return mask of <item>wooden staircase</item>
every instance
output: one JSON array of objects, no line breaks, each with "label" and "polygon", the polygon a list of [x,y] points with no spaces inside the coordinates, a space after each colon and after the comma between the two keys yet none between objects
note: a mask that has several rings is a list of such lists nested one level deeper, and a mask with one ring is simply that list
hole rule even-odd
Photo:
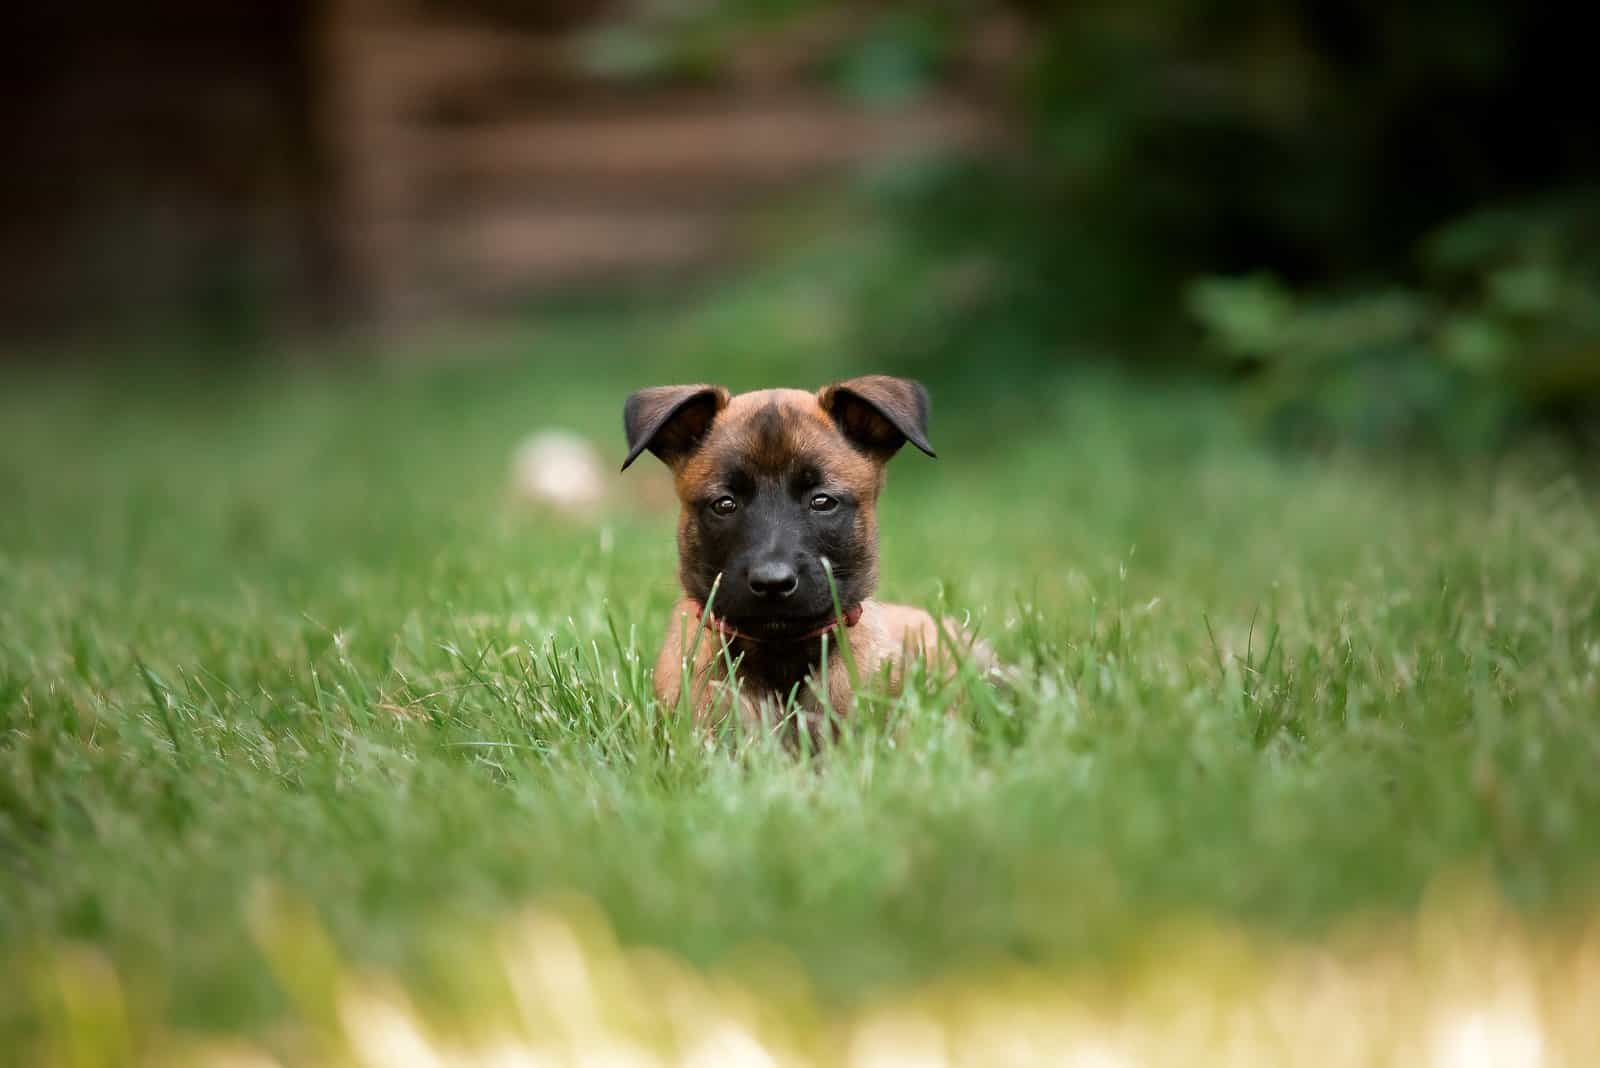
[{"label": "wooden staircase", "polygon": [[331,75],[319,122],[332,167],[336,254],[363,317],[382,323],[404,323],[448,309],[615,277],[665,272],[738,255],[737,220],[776,193],[877,159],[935,149],[977,150],[997,142],[1004,125],[982,92],[954,89],[895,110],[868,110],[796,81],[754,76],[714,87],[618,89],[581,69],[572,31],[494,28],[465,18],[419,20],[414,11],[383,0],[348,0],[333,7],[322,31],[322,60]]}]

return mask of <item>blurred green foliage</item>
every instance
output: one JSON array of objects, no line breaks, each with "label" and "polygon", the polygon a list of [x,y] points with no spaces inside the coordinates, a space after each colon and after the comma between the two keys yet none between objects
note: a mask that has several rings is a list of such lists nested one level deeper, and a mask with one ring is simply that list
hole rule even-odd
[{"label": "blurred green foliage", "polygon": [[1303,445],[1352,441],[1381,446],[1426,444],[1464,450],[1504,444],[1518,432],[1547,426],[1581,437],[1590,432],[1594,401],[1600,394],[1600,275],[1593,252],[1600,247],[1600,205],[1592,198],[1470,215],[1437,231],[1422,243],[1420,281],[1412,286],[1358,287],[1351,292],[1296,294],[1272,275],[1197,279],[1187,290],[1187,306],[1208,335],[1207,352],[1231,370],[1249,371],[1252,399],[1275,436]]},{"label": "blurred green foliage", "polygon": [[1278,435],[1290,441],[1494,445],[1533,425],[1579,426],[1592,419],[1600,389],[1595,311],[1600,295],[1591,264],[1600,260],[1593,196],[1572,195],[1600,180],[1600,148],[1589,108],[1568,77],[1587,65],[1586,45],[1552,10],[1503,0],[1455,3],[1321,5],[1293,0],[1181,0],[886,3],[726,0],[657,10],[644,22],[666,54],[731,55],[746,33],[791,34],[825,23],[831,54],[814,71],[840,91],[884,107],[972,73],[960,58],[997,21],[1021,27],[1022,50],[1007,87],[1021,133],[1017,152],[975,164],[913,167],[877,185],[876,209],[904,225],[902,252],[864,292],[857,343],[896,365],[1031,364],[1096,350],[1162,370],[1256,369],[1249,391]]}]

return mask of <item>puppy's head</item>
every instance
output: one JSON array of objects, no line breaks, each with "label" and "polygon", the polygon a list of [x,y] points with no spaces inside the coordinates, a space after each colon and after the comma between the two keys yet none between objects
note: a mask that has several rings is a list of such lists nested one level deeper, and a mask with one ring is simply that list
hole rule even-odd
[{"label": "puppy's head", "polygon": [[885,463],[908,441],[932,457],[927,435],[928,397],[920,383],[886,376],[869,376],[836,383],[814,393],[786,389],[764,390],[733,396],[717,385],[669,386],[640,390],[628,398],[623,415],[629,450],[624,469],[647,449],[671,467],[682,506],[678,529],[680,579],[687,594],[703,603],[721,574],[713,610],[747,632],[777,637],[809,631],[834,613],[824,560],[831,568],[841,605],[848,607],[871,595],[877,578],[875,504],[883,483]]}]

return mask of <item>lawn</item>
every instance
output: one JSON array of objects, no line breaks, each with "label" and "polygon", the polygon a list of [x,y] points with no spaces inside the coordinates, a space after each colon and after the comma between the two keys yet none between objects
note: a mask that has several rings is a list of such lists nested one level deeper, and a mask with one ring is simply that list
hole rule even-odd
[{"label": "lawn", "polygon": [[[620,403],[630,388],[678,379],[809,386],[876,366],[843,346],[827,291],[794,279],[623,316],[574,310],[487,335],[415,339],[416,361],[300,363],[247,375],[162,359],[107,369],[3,370],[0,404],[0,1047],[110,1064],[174,1035],[245,1035],[287,1061],[311,1060],[301,1030],[317,1023],[319,967],[386,976],[435,1011],[469,1013],[485,982],[466,952],[539,904],[600,918],[623,947],[656,947],[682,968],[804,986],[825,1015],[998,966],[1077,976],[1130,967],[1173,925],[1214,924],[1247,937],[1312,944],[1358,922],[1407,922],[1444,878],[1479,879],[1531,928],[1557,930],[1588,914],[1600,882],[1600,517],[1591,489],[1557,454],[1535,451],[1438,469],[1371,457],[1293,458],[1256,444],[1224,394],[1085,371],[929,373],[938,459],[897,457],[883,504],[883,596],[966,614],[1021,677],[1012,694],[922,682],[898,701],[873,701],[832,750],[798,757],[759,737],[707,743],[648,701],[647,673],[673,593],[672,511],[633,502],[657,470],[615,476],[620,502],[596,520],[561,521],[518,502],[506,487],[515,445],[538,427],[573,427],[620,460]],[[99,1018],[59,975],[117,975],[119,1038],[71,1043]]]}]

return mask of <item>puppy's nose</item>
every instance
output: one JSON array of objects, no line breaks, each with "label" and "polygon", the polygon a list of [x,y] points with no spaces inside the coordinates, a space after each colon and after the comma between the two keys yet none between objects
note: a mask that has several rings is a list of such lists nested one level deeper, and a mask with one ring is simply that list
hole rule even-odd
[{"label": "puppy's nose", "polygon": [[783,600],[795,593],[798,588],[799,582],[796,570],[790,564],[779,562],[764,562],[751,566],[748,575],[748,584],[752,592],[758,596],[773,600]]}]

